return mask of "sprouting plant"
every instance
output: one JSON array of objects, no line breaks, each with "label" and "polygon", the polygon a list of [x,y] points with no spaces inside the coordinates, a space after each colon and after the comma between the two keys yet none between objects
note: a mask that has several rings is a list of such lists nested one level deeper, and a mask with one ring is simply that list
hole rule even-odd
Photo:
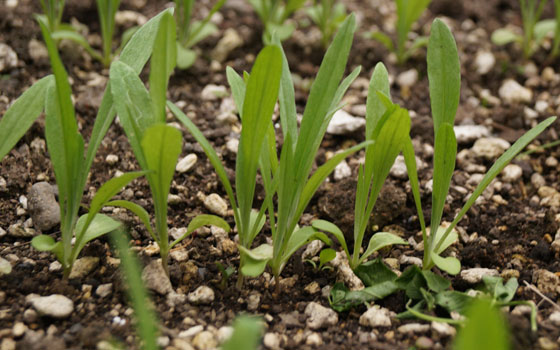
[{"label": "sprouting plant", "polygon": [[344,4],[340,3],[335,0],[315,0],[313,6],[311,6],[306,9],[308,14],[315,24],[317,25],[321,32],[321,44],[326,49],[330,43],[334,35],[346,17],[346,10]]},{"label": "sprouting plant", "polygon": [[169,244],[167,220],[167,201],[177,161],[182,149],[182,136],[179,130],[166,124],[166,95],[169,76],[175,67],[176,53],[176,32],[174,19],[170,12],[166,12],[162,16],[156,33],[152,56],[150,62],[149,91],[145,88],[136,71],[126,63],[119,61],[112,63],[110,71],[111,91],[120,120],[136,158],[141,168],[148,172],[146,176],[151,190],[155,214],[155,231],[152,227],[147,211],[135,203],[124,201],[111,201],[108,205],[120,206],[130,210],[137,215],[146,227],[150,235],[158,244],[164,270],[168,271],[168,257],[170,249],[203,225],[214,225],[229,231],[229,226],[224,220],[213,215],[200,215],[191,220],[184,235]]},{"label": "sprouting plant", "polygon": [[222,346],[222,350],[237,350],[241,349],[248,350],[257,350],[263,331],[263,323],[259,318],[243,315],[237,316],[233,323],[233,331],[232,335]]},{"label": "sprouting plant", "polygon": [[263,42],[270,43],[274,34],[280,41],[282,41],[290,37],[295,29],[295,25],[287,21],[290,16],[304,5],[305,0],[247,0],[252,6],[264,25]]},{"label": "sprouting plant", "polygon": [[150,305],[148,294],[141,277],[141,273],[140,264],[134,254],[129,248],[126,238],[126,233],[120,229],[111,234],[111,239],[118,252],[121,263],[120,265],[127,288],[126,289],[129,300],[134,310],[136,322],[137,333],[141,341],[141,349],[146,350],[155,350],[159,349],[157,342],[157,332],[158,328],[156,315]]},{"label": "sprouting plant", "polygon": [[[83,247],[88,242],[106,233],[117,229],[121,224],[109,217],[98,212],[116,193],[132,180],[144,174],[144,172],[128,173],[110,180],[99,189],[91,202],[88,214],[78,216],[81,203],[88,176],[95,154],[115,115],[110,94],[104,95],[94,126],[87,151],[84,158],[84,141],[78,130],[68,77],[47,26],[47,22],[43,17],[38,19],[48,51],[54,76],[48,83],[43,101],[46,113],[45,132],[47,145],[51,158],[58,187],[61,223],[61,241],[55,241],[51,236],[41,235],[34,238],[31,244],[38,250],[53,252],[63,266],[64,278],[69,276],[73,265]],[[122,55],[121,60],[133,64],[137,73],[150,55],[154,38],[153,27],[159,23],[160,17],[156,17],[149,22],[138,32]]]},{"label": "sprouting plant", "polygon": [[435,140],[431,221],[430,226],[430,236],[426,230],[421,205],[414,156],[414,150],[410,141],[406,144],[403,152],[409,175],[422,230],[424,249],[423,270],[430,270],[434,265],[451,274],[457,274],[460,270],[460,261],[453,257],[442,258],[440,254],[458,239],[458,235],[454,228],[490,183],[512,159],[551,124],[555,121],[556,117],[550,117],[527,132],[512,145],[494,164],[486,174],[449,226],[445,227],[440,226],[444,206],[454,169],[457,149],[457,144],[453,127],[455,116],[459,102],[460,88],[460,64],[455,41],[448,27],[441,20],[436,19],[432,25],[427,58],[429,85]]},{"label": "sprouting plant", "polygon": [[[245,80],[229,68],[227,74],[235,102],[241,115],[242,127],[236,164],[236,196],[216,153],[195,125],[173,103],[167,103],[171,110],[187,128],[204,150],[215,169],[228,195],[234,214],[240,241],[239,248],[241,254],[239,287],[243,276],[259,276],[268,264],[277,280],[287,261],[296,250],[311,240],[320,238],[330,243],[328,237],[310,227],[298,228],[298,222],[311,198],[324,180],[344,158],[366,145],[362,144],[351,148],[336,155],[323,165],[310,177],[313,162],[326,129],[346,90],[359,73],[360,69],[356,69],[341,83],[356,25],[353,14],[347,18],[326,54],[310,94],[299,131],[297,127],[297,119],[293,85],[286,57],[277,44],[265,47],[258,56],[251,74],[245,74]],[[284,141],[279,161],[276,152],[276,139],[271,117],[278,95]],[[263,204],[258,213],[252,210],[257,170],[260,170],[266,194]],[[270,221],[273,245],[264,244],[252,249],[253,241],[264,225],[266,210]],[[278,210],[276,216],[273,198],[276,193],[278,198]]]},{"label": "sprouting plant", "polygon": [[519,0],[520,4],[523,26],[523,34],[519,35],[505,28],[499,29],[493,32],[491,39],[496,45],[504,45],[515,42],[522,46],[524,57],[529,58],[536,52],[548,33],[555,31],[555,20],[540,20],[544,7],[548,0]]},{"label": "sprouting plant", "polygon": [[399,64],[403,64],[419,49],[427,45],[427,39],[421,36],[415,39],[412,43],[408,44],[408,36],[413,24],[418,20],[432,0],[396,0],[397,14],[397,36],[396,45],[388,35],[378,31],[371,33],[371,37],[381,43],[390,51],[395,53]]},{"label": "sprouting plant", "polygon": [[218,269],[219,270],[221,275],[221,279],[219,281],[219,286],[220,290],[224,291],[225,290],[227,286],[227,282],[231,276],[235,273],[235,269],[234,268],[230,266],[227,267],[222,264],[223,263],[217,262],[215,264]]},{"label": "sprouting plant", "polygon": [[196,51],[192,50],[192,47],[205,38],[215,33],[218,29],[214,24],[210,22],[211,17],[223,6],[226,0],[221,0],[217,1],[208,14],[202,21],[193,21],[192,19],[194,0],[174,0],[175,4],[175,17],[177,28],[177,68],[182,69],[187,69],[194,63],[197,57]]},{"label": "sprouting plant", "polygon": [[336,255],[336,251],[331,248],[327,248],[320,251],[318,263],[312,259],[307,259],[304,261],[312,265],[315,270],[325,270],[332,269],[332,267],[325,264],[335,259]]},{"label": "sprouting plant", "polygon": [[73,41],[81,46],[95,59],[101,62],[108,67],[113,58],[112,49],[112,43],[115,26],[115,16],[120,4],[120,0],[96,0],[101,29],[102,43],[102,53],[92,48],[84,36],[77,32],[75,28],[70,25],[61,22],[65,1],[63,0],[40,0],[44,15],[37,15],[36,18],[41,19],[45,23],[47,29],[55,41],[66,39]]},{"label": "sprouting plant", "polygon": [[362,244],[373,209],[382,187],[397,156],[401,151],[409,135],[410,129],[410,118],[406,110],[395,105],[386,108],[382,100],[390,94],[388,72],[383,64],[379,63],[375,68],[371,79],[366,108],[366,140],[374,143],[366,148],[365,165],[360,165],[357,185],[354,216],[354,249],[351,255],[342,230],[332,223],[322,220],[316,220],[312,224],[315,229],[328,232],[334,235],[342,246],[348,258],[350,267],[354,270],[376,251],[384,247],[396,244],[407,244],[403,239],[391,233],[385,232],[373,234],[365,251],[361,254]]},{"label": "sprouting plant", "polygon": [[560,0],[554,0],[555,15],[555,19],[554,38],[551,54],[552,59],[553,58],[557,57],[560,52]]}]

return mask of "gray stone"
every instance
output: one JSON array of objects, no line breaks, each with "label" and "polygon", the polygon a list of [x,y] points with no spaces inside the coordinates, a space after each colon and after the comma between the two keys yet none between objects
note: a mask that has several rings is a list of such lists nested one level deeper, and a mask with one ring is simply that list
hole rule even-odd
[{"label": "gray stone", "polygon": [[530,103],[533,97],[533,92],[529,89],[525,88],[516,81],[512,79],[507,79],[502,85],[499,90],[499,94],[502,99],[511,104],[520,103]]},{"label": "gray stone", "polygon": [[328,264],[334,267],[337,272],[337,280],[342,281],[346,284],[350,290],[360,290],[364,288],[363,282],[358,278],[350,267],[348,260],[344,252],[336,252],[336,258],[329,262]]},{"label": "gray stone", "polygon": [[424,333],[429,331],[430,329],[430,325],[426,324],[414,323],[410,323],[398,327],[397,330],[399,333],[408,334]]},{"label": "gray stone", "polygon": [[185,331],[181,331],[178,335],[179,338],[191,338],[195,336],[204,330],[204,326],[200,325],[198,325],[191,327]]},{"label": "gray stone", "polygon": [[35,297],[31,299],[31,304],[40,315],[45,316],[62,319],[67,317],[74,311],[74,306],[72,300],[62,295],[54,294],[49,296],[45,296]]},{"label": "gray stone", "polygon": [[12,335],[16,338],[20,338],[24,334],[27,329],[27,328],[23,322],[16,322],[13,327],[12,330]]},{"label": "gray stone", "polygon": [[315,332],[311,332],[306,339],[306,345],[315,346],[319,346],[323,344],[322,338],[320,334]]},{"label": "gray stone", "polygon": [[213,213],[223,217],[227,216],[227,212],[228,206],[226,201],[219,195],[215,193],[212,193],[204,198],[204,203],[205,207]]},{"label": "gray stone", "polygon": [[472,268],[470,269],[463,269],[460,274],[461,278],[465,281],[469,283],[474,284],[481,282],[483,276],[499,276],[499,272],[495,269],[481,268]]},{"label": "gray stone", "polygon": [[200,286],[194,291],[188,294],[188,300],[190,303],[197,304],[209,304],[213,302],[215,297],[214,292],[212,289],[207,286]]},{"label": "gray stone", "polygon": [[0,43],[0,72],[8,71],[10,69],[17,67],[18,63],[18,58],[16,52],[9,46],[4,43]]},{"label": "gray stone", "polygon": [[392,312],[386,308],[382,308],[378,305],[374,305],[368,309],[365,313],[361,315],[359,320],[359,324],[363,326],[375,328],[378,327],[390,327],[392,323],[391,324],[391,320]]},{"label": "gray stone", "polygon": [[196,349],[201,350],[207,350],[216,349],[218,345],[218,342],[216,337],[212,332],[208,331],[204,331],[199,333],[193,338],[192,344]]},{"label": "gray stone", "polygon": [[264,334],[263,343],[266,348],[273,350],[280,349],[281,339],[280,335],[276,333],[269,333],[271,332]]},{"label": "gray stone", "polygon": [[250,311],[256,311],[259,307],[261,299],[261,294],[257,292],[254,292],[249,295],[247,299],[247,309]]},{"label": "gray stone", "polygon": [[338,314],[334,310],[325,307],[316,302],[312,302],[307,305],[305,310],[305,314],[307,317],[307,326],[311,329],[315,330],[335,325],[338,321]]},{"label": "gray stone", "polygon": [[503,181],[512,183],[515,182],[520,179],[523,173],[523,172],[522,168],[518,165],[514,164],[508,164],[502,171],[502,177]]},{"label": "gray stone", "polygon": [[40,182],[33,184],[28,194],[28,205],[35,228],[42,231],[48,230],[60,223],[60,209],[55,197],[55,192],[53,186],[46,182]]},{"label": "gray stone", "polygon": [[456,329],[452,326],[447,323],[442,322],[438,322],[432,321],[431,326],[432,330],[439,334],[439,335],[444,336],[454,337],[456,333]]},{"label": "gray stone", "polygon": [[48,52],[46,46],[40,41],[33,38],[29,41],[28,46],[28,51],[30,56],[34,62],[40,62],[48,59]]},{"label": "gray stone", "polygon": [[201,93],[201,96],[202,100],[207,101],[212,101],[217,100],[224,97],[228,95],[228,92],[226,87],[222,85],[207,84],[203,89]]},{"label": "gray stone", "polygon": [[510,143],[505,140],[498,138],[488,137],[490,138],[481,138],[477,140],[474,144],[472,148],[473,153],[480,158],[484,158],[488,160],[493,160],[501,155],[506,150],[510,147]]},{"label": "gray stone", "polygon": [[236,30],[232,28],[227,28],[224,34],[214,49],[211,53],[211,58],[219,62],[224,62],[232,51],[239,47],[243,44],[243,40]]},{"label": "gray stone", "polygon": [[555,326],[560,327],[560,311],[556,311],[552,312],[548,319],[551,323],[552,322]]},{"label": "gray stone", "polygon": [[327,133],[333,135],[345,135],[350,134],[364,127],[365,127],[366,122],[364,118],[355,117],[343,110],[338,110],[333,116],[327,128]]},{"label": "gray stone", "polygon": [[540,269],[533,272],[532,278],[537,287],[541,292],[546,294],[550,294],[554,296],[558,295],[560,292],[560,278],[554,273],[550,271],[544,269]]},{"label": "gray stone", "polygon": [[396,79],[397,84],[401,87],[412,87],[418,80],[418,71],[415,69],[410,69],[399,74]]},{"label": "gray stone", "polygon": [[494,55],[489,51],[478,51],[476,55],[474,63],[478,74],[483,75],[487,74],[494,66],[496,61]]},{"label": "gray stone", "polygon": [[98,286],[95,292],[99,297],[104,298],[108,296],[112,293],[112,283],[105,283],[107,284],[102,284]]},{"label": "gray stone", "polygon": [[37,233],[34,229],[27,227],[23,227],[21,223],[17,223],[9,226],[8,231],[8,235],[15,238],[21,238],[25,239],[27,238],[31,238],[37,235]]},{"label": "gray stone", "polygon": [[83,278],[93,271],[98,265],[100,260],[98,257],[82,257],[84,258],[77,259],[74,264],[71,272],[69,276],[70,279],[79,279]]},{"label": "gray stone", "polygon": [[171,283],[163,268],[161,263],[161,259],[159,259],[151,262],[145,267],[142,273],[142,279],[146,287],[162,295],[165,295],[173,291]]},{"label": "gray stone", "polygon": [[7,275],[11,273],[12,269],[10,262],[3,258],[0,258],[0,277],[4,275]]},{"label": "gray stone", "polygon": [[489,136],[490,132],[486,126],[480,125],[459,125],[454,127],[454,131],[456,135],[456,139],[459,144],[463,144],[470,143],[480,138]]},{"label": "gray stone", "polygon": [[334,174],[333,176],[334,180],[339,181],[346,178],[351,176],[352,175],[352,171],[348,164],[345,160],[343,160],[335,167]]}]

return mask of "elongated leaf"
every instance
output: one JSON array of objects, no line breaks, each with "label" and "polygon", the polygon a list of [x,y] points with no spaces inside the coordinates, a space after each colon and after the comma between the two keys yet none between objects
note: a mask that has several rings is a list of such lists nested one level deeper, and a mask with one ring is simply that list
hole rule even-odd
[{"label": "elongated leaf", "polygon": [[402,244],[407,245],[408,243],[401,238],[391,233],[387,232],[378,232],[372,236],[370,240],[367,248],[365,252],[361,256],[358,262],[359,265],[368,258],[372,254],[376,251],[385,247],[397,244]]},{"label": "elongated leaf", "polygon": [[127,293],[133,308],[136,321],[135,324],[140,337],[142,340],[142,350],[155,350],[159,349],[157,342],[157,317],[151,307],[146,289],[142,280],[140,264],[134,254],[129,250],[125,234],[122,230],[118,230],[111,235],[113,242],[119,252],[119,256],[121,260],[121,268],[123,272],[127,287]]},{"label": "elongated leaf", "polygon": [[333,234],[337,240],[343,248],[345,252],[347,257],[350,257],[349,253],[343,232],[334,224],[328,221],[324,220],[314,220],[312,223],[312,227],[318,230]]},{"label": "elongated leaf", "polygon": [[292,148],[295,149],[298,137],[297,120],[297,114],[295,102],[295,96],[294,87],[288,61],[284,51],[278,38],[274,43],[282,49],[282,74],[280,83],[279,100],[281,125],[285,139],[288,132],[291,136],[292,144]]},{"label": "elongated leaf", "polygon": [[291,236],[288,242],[282,259],[284,265],[288,261],[291,256],[300,248],[304,245],[314,240],[320,240],[328,245],[332,244],[331,240],[324,234],[320,232],[315,231],[311,226],[307,226],[296,230]]},{"label": "elongated leaf", "polygon": [[491,182],[516,155],[520,152],[535,138],[556,120],[556,117],[550,117],[545,120],[534,127],[527,132],[512,145],[507,151],[503,153],[488,171],[473,192],[461,210],[447,229],[443,237],[444,240],[446,237],[467,212],[482,193]]},{"label": "elongated leaf", "polygon": [[409,136],[408,139],[404,142],[403,147],[403,154],[411,187],[411,192],[412,192],[420,223],[423,237],[424,251],[427,252],[428,250],[428,239],[426,231],[426,227],[421,202],[421,197],[419,187],[418,176],[416,166],[416,159],[413,146],[412,141]]},{"label": "elongated leaf", "polygon": [[231,89],[233,98],[238,110],[240,116],[242,116],[243,107],[243,103],[245,98],[246,88],[246,84],[241,76],[238,75],[229,65],[226,69],[226,73],[227,79]]},{"label": "elongated leaf", "polygon": [[460,63],[454,38],[448,27],[439,19],[435,19],[432,25],[428,47],[427,60],[429,84],[430,96],[433,120],[434,124],[434,135],[437,135],[440,127],[444,122],[453,125],[459,101],[461,77],[460,72]]},{"label": "elongated leaf", "polygon": [[256,60],[247,84],[242,114],[242,128],[236,164],[236,182],[237,200],[241,213],[240,240],[244,243],[248,232],[249,217],[252,206],[255,188],[255,180],[260,152],[256,151],[262,147],[278,95],[282,63],[281,51],[275,46],[267,46],[261,51]]},{"label": "elongated leaf", "polygon": [[[97,214],[85,229],[85,233],[79,243],[78,240],[73,248],[73,255],[72,253],[73,260],[77,258],[79,254],[85,245],[92,240],[117,229],[123,225],[119,222],[106,215],[102,214]],[[81,232],[84,228],[87,221],[87,214],[81,216],[78,220],[76,226],[76,232]]]},{"label": "elongated leaf", "polygon": [[169,13],[165,13],[161,18],[155,41],[154,48],[150,64],[150,74],[149,78],[150,88],[150,94],[153,105],[155,120],[162,123],[165,123],[165,114],[166,96],[168,81],[170,75],[175,67],[177,55],[176,50],[176,35],[175,22],[173,16]]},{"label": "elongated leaf", "polygon": [[436,254],[440,254],[444,251],[450,246],[458,240],[458,234],[455,230],[451,230],[449,235],[448,233],[448,235],[444,237],[445,231],[446,233],[446,228],[439,226],[437,230],[436,235],[433,240],[438,243],[438,247],[434,250]]},{"label": "elongated leaf", "polygon": [[497,308],[488,300],[483,299],[479,299],[474,301],[467,311],[467,319],[465,327],[460,330],[454,342],[453,350],[469,350],[473,349],[484,350],[510,350],[510,338],[505,321]]},{"label": "elongated leaf", "polygon": [[255,277],[259,276],[263,272],[266,267],[266,265],[273,255],[273,247],[267,244],[263,244],[253,249],[248,249],[242,246],[243,245],[238,245],[239,251],[243,255],[244,263],[240,268],[241,273],[245,276],[251,277]]},{"label": "elongated leaf", "polygon": [[[450,124],[444,122],[436,135],[434,151],[434,161],[433,182],[432,201],[431,224],[431,232],[437,232],[441,219],[451,180],[455,166],[457,144],[453,128]],[[433,237],[430,240],[433,248]]]},{"label": "elongated leaf", "polygon": [[387,69],[386,68],[383,63],[379,62],[375,67],[370,82],[366,106],[366,139],[371,141],[373,134],[378,122],[385,113],[386,109],[387,109],[376,92],[378,91],[390,98],[390,87]]},{"label": "elongated leaf", "polygon": [[145,157],[143,153],[141,143],[148,128],[156,123],[150,96],[144,85],[134,70],[124,63],[117,61],[112,64],[110,71],[111,89],[115,106],[129,142],[142,169],[147,169],[147,165]]},{"label": "elongated leaf", "polygon": [[195,45],[202,40],[214,34],[219,30],[217,26],[210,22],[197,21],[192,24],[192,28],[191,32],[195,34],[195,35],[190,36],[188,41],[185,47],[191,47]]},{"label": "elongated leaf", "polygon": [[369,261],[358,266],[354,271],[367,288],[372,286],[387,282],[393,282],[398,278],[397,274],[384,264],[380,258],[379,258]]},{"label": "elongated leaf", "polygon": [[6,112],[0,121],[0,162],[4,157],[16,144],[19,140],[27,131],[44,109],[46,92],[48,86],[54,84],[54,77],[49,75],[36,82],[19,97],[10,107]]},{"label": "elongated leaf", "polygon": [[203,214],[199,215],[192,219],[187,228],[187,232],[182,236],[174,241],[174,242],[170,244],[169,249],[173,248],[177,244],[190,235],[196,230],[204,226],[215,226],[221,228],[226,231],[230,231],[230,227],[226,221],[219,217],[214,215],[209,215]]},{"label": "elongated leaf", "polygon": [[382,299],[389,295],[394,293],[398,289],[395,283],[391,281],[387,281],[356,291],[351,291],[341,283],[336,283],[331,290],[329,297],[329,305],[337,312],[347,311],[356,306],[363,305],[371,301]]},{"label": "elongated leaf", "polygon": [[[407,40],[408,34],[413,24],[417,21],[432,0],[396,0],[397,10],[397,14],[398,18],[397,23],[397,37],[398,35],[397,44],[398,54],[403,55],[405,48],[405,44]],[[403,61],[403,57],[399,57],[401,61]]]},{"label": "elongated leaf", "polygon": [[520,42],[523,40],[521,36],[517,35],[509,30],[508,29],[500,28],[492,33],[491,39],[494,44],[499,45],[505,45],[514,42]]},{"label": "elongated leaf", "polygon": [[106,206],[112,206],[121,207],[129,210],[135,214],[141,221],[144,225],[148,231],[151,237],[156,241],[158,240],[153,231],[150,221],[150,216],[148,212],[142,207],[135,203],[129,201],[123,200],[117,200],[113,201],[106,202]]},{"label": "elongated leaf", "polygon": [[90,55],[101,62],[103,62],[103,58],[100,53],[93,49],[89,44],[84,36],[73,30],[57,30],[51,34],[53,39],[58,41],[64,39],[69,40],[83,47],[89,55]]},{"label": "elongated leaf", "polygon": [[370,35],[372,39],[377,41],[387,48],[391,52],[395,51],[395,48],[391,39],[389,36],[381,32],[377,31],[375,31],[370,34]]}]

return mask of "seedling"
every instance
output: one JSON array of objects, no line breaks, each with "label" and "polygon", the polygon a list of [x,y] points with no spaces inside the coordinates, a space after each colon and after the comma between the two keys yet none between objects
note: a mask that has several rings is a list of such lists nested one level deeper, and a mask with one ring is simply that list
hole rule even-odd
[{"label": "seedling", "polygon": [[312,225],[315,229],[333,234],[342,246],[349,260],[350,267],[354,270],[376,251],[384,247],[396,244],[407,244],[404,240],[393,234],[386,232],[379,232],[372,236],[364,253],[360,254],[363,240],[374,206],[382,187],[397,156],[400,152],[409,135],[410,129],[410,118],[406,110],[388,102],[390,105],[387,109],[382,101],[390,95],[388,73],[384,65],[380,63],[375,68],[370,84],[366,109],[366,140],[373,142],[366,150],[365,164],[360,166],[356,194],[354,217],[354,249],[351,255],[342,230],[332,223],[322,220],[314,221]]},{"label": "seedling", "polygon": [[223,6],[226,0],[221,0],[217,1],[208,14],[202,21],[192,21],[192,14],[195,0],[174,0],[175,4],[175,16],[177,27],[177,68],[182,69],[187,69],[194,63],[197,57],[197,53],[192,49],[197,43],[218,31],[218,29],[214,24],[210,22],[211,17]]},{"label": "seedling", "polygon": [[227,287],[227,282],[231,276],[235,273],[235,269],[234,268],[230,266],[227,267],[222,264],[223,263],[217,262],[215,264],[218,269],[219,270],[221,275],[221,279],[219,281],[219,286],[220,290],[224,291]]},{"label": "seedling", "polygon": [[145,209],[136,204],[125,201],[111,201],[108,205],[121,206],[135,213],[143,223],[151,236],[158,244],[164,270],[168,271],[168,260],[169,250],[200,227],[207,225],[215,225],[229,232],[229,225],[221,218],[211,215],[200,215],[191,220],[184,235],[170,244],[168,236],[167,215],[167,200],[177,161],[182,149],[182,134],[175,128],[165,124],[165,107],[168,79],[175,66],[176,54],[176,31],[174,19],[170,12],[166,12],[162,16],[155,38],[152,57],[150,63],[150,91],[147,90],[134,69],[125,63],[118,61],[111,64],[110,75],[111,91],[120,120],[140,167],[148,172],[146,176],[152,193],[155,215],[155,231],[151,226],[149,215]]},{"label": "seedling", "polygon": [[115,16],[120,4],[120,0],[96,0],[101,29],[102,42],[102,53],[92,48],[84,36],[77,32],[75,28],[70,25],[61,22],[65,1],[63,0],[40,0],[44,15],[37,15],[36,18],[46,23],[46,27],[54,40],[58,41],[63,39],[67,39],[72,41],[83,47],[93,58],[101,62],[108,67],[113,58],[112,51],[112,43],[115,26]]},{"label": "seedling", "polygon": [[222,350],[237,350],[241,349],[248,350],[257,350],[263,331],[263,322],[258,318],[242,315],[241,316],[237,316],[233,323],[233,334],[222,346]]},{"label": "seedling", "polygon": [[270,43],[274,34],[280,41],[282,41],[290,37],[295,29],[295,24],[288,22],[288,18],[296,11],[303,7],[305,0],[248,0],[261,20],[264,26],[263,41],[265,43]]},{"label": "seedling", "polygon": [[318,271],[323,270],[332,270],[332,267],[325,264],[335,259],[336,255],[336,251],[335,250],[331,248],[327,248],[322,250],[319,255],[319,261],[318,263],[312,259],[307,259],[304,261],[312,265],[314,269]]},{"label": "seedling", "polygon": [[326,49],[330,43],[335,33],[336,33],[346,17],[346,8],[343,4],[334,0],[315,0],[313,5],[306,9],[309,16],[321,31],[321,45]]},{"label": "seedling", "polygon": [[[59,192],[61,224],[61,241],[55,241],[51,236],[41,235],[34,238],[31,244],[38,250],[53,252],[62,265],[64,272],[64,278],[68,278],[75,260],[86,243],[106,233],[117,229],[121,224],[109,217],[98,212],[116,193],[132,180],[144,174],[144,172],[128,173],[107,182],[98,190],[91,203],[89,213],[78,217],[78,213],[92,162],[98,147],[114,117],[111,97],[105,94],[96,119],[85,158],[84,157],[84,141],[78,130],[71,98],[71,91],[67,75],[47,26],[47,20],[39,17],[38,19],[48,51],[55,79],[48,80],[43,102],[45,106],[46,114],[45,130],[47,147],[50,153]],[[134,59],[134,65],[143,64],[149,56],[154,38],[151,32],[154,25],[160,21],[157,16],[138,32],[121,58],[125,62]]]},{"label": "seedling", "polygon": [[[523,35],[517,34],[505,28],[499,29],[493,32],[491,39],[496,45],[506,45],[515,42],[522,46],[524,57],[529,58],[536,52],[548,33],[555,31],[556,24],[554,20],[540,20],[542,13],[548,0],[520,0],[521,11],[523,26]],[[558,5],[557,0],[554,1]]]},{"label": "seedling", "polygon": [[555,16],[555,22],[554,35],[553,48],[551,52],[551,57],[553,58],[557,57],[560,52],[560,0],[554,0]]},{"label": "seedling", "polygon": [[371,33],[371,37],[381,43],[390,51],[396,54],[397,58],[399,64],[403,64],[419,49],[427,45],[427,38],[421,36],[416,38],[412,43],[408,44],[408,36],[413,24],[417,21],[429,5],[432,0],[396,0],[397,14],[397,35],[396,46],[388,35],[378,31]]},{"label": "seedling", "polygon": [[494,164],[486,174],[449,226],[445,227],[440,226],[445,202],[455,166],[457,144],[453,128],[454,121],[459,101],[460,89],[460,65],[455,41],[448,27],[441,20],[436,19],[432,25],[427,58],[429,86],[435,137],[431,224],[429,237],[425,225],[420,198],[413,146],[410,140],[406,143],[403,151],[423,235],[424,252],[423,269],[429,270],[436,266],[452,275],[460,272],[460,261],[453,257],[442,258],[440,254],[458,239],[458,235],[454,228],[490,183],[512,159],[551,124],[555,121],[557,117],[550,117],[527,132],[512,145]]}]

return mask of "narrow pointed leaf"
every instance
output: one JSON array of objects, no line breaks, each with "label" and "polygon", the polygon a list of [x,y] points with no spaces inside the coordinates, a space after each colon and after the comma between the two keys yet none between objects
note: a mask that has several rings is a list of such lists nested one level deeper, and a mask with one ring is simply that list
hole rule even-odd
[{"label": "narrow pointed leaf", "polygon": [[349,253],[345,239],[344,233],[334,224],[328,221],[324,220],[314,220],[312,223],[312,227],[318,230],[333,234],[337,240],[341,244],[346,254],[349,258]]},{"label": "narrow pointed leaf", "polygon": [[184,235],[177,239],[172,243],[171,243],[169,247],[170,249],[190,235],[195,231],[200,228],[204,226],[215,226],[221,228],[227,232],[230,231],[230,227],[226,221],[219,217],[214,215],[201,214],[192,219],[187,227],[187,231]]},{"label": "narrow pointed leaf", "polygon": [[150,216],[148,212],[142,207],[135,203],[129,201],[123,200],[117,200],[111,201],[106,203],[106,206],[114,206],[124,208],[129,210],[137,216],[144,225],[148,231],[151,237],[156,241],[158,240],[153,231],[150,221]]},{"label": "narrow pointed leaf", "polygon": [[360,264],[376,251],[385,247],[397,244],[407,245],[408,243],[401,238],[391,233],[387,232],[378,232],[372,236],[370,240],[367,248],[365,252],[361,256],[359,260],[358,264]]}]

